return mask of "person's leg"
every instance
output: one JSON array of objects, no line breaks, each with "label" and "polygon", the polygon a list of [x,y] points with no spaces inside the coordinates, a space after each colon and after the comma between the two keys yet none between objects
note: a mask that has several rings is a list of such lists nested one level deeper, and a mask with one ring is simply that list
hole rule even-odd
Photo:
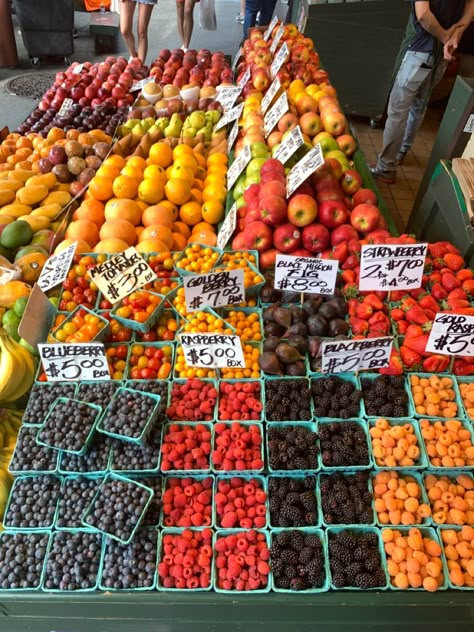
[{"label": "person's leg", "polygon": [[120,7],[120,28],[122,36],[129,51],[131,57],[137,57],[137,51],[135,45],[135,39],[132,31],[133,25],[133,18],[136,4],[134,0],[121,0]]},{"label": "person's leg", "polygon": [[182,46],[184,46],[184,33],[183,29],[184,17],[184,0],[176,0],[177,20],[177,25],[178,33]]},{"label": "person's leg", "polygon": [[244,39],[247,38],[249,29],[255,26],[256,22],[256,18],[258,13],[260,9],[260,4],[259,0],[246,0],[245,5],[244,24],[243,29],[243,33]]},{"label": "person's leg", "polygon": [[237,14],[236,21],[240,23],[243,23],[245,14],[245,0],[241,0],[240,5],[240,12]]},{"label": "person's leg", "polygon": [[193,13],[196,0],[184,0],[184,9],[183,32],[183,43],[184,49],[188,49],[192,35],[194,24]]},{"label": "person's leg", "polygon": [[383,135],[383,148],[378,158],[377,165],[373,171],[374,175],[388,182],[394,181],[396,176],[396,162],[404,137],[410,109],[416,98],[420,85],[431,75],[432,69],[426,67],[429,54],[408,51],[403,60],[394,82],[388,103],[388,116]]},{"label": "person's leg", "polygon": [[262,0],[260,9],[259,26],[268,26],[272,19],[276,4],[276,0]]},{"label": "person's leg", "polygon": [[138,35],[138,57],[145,63],[148,47],[148,29],[151,16],[154,6],[154,4],[143,3],[139,3],[138,23],[137,27]]}]

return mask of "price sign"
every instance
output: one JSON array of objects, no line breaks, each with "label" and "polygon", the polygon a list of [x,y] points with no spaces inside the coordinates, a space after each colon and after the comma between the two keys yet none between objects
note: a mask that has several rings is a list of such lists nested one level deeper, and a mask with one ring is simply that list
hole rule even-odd
[{"label": "price sign", "polygon": [[245,301],[244,274],[242,269],[235,270],[225,270],[218,272],[200,275],[195,275],[184,277],[184,281],[185,299],[188,310],[193,312],[208,306],[214,308],[226,305],[233,305]]},{"label": "price sign", "polygon": [[426,351],[446,355],[451,355],[474,356],[474,316],[464,315],[449,313],[438,313],[435,317],[426,348]]},{"label": "price sign", "polygon": [[155,272],[151,269],[143,258],[134,247],[130,247],[121,253],[116,255],[109,260],[89,270],[91,278],[107,299],[113,304],[119,301],[126,296],[145,285],[156,278]]},{"label": "price sign", "polygon": [[62,117],[63,116],[67,115],[72,108],[74,104],[73,100],[69,98],[65,98],[58,113],[58,115]]},{"label": "price sign", "polygon": [[249,145],[245,145],[243,149],[238,155],[230,166],[227,173],[227,186],[228,190],[230,190],[251,159],[251,150]]},{"label": "price sign", "polygon": [[356,372],[363,369],[378,369],[388,366],[393,343],[393,337],[381,337],[359,340],[335,341],[323,341],[321,346],[322,354],[322,363],[321,372],[327,373]]},{"label": "price sign", "polygon": [[291,169],[287,177],[287,193],[289,197],[309,176],[324,164],[324,159],[322,150],[320,144],[318,143]]},{"label": "price sign", "polygon": [[281,162],[285,164],[294,153],[304,144],[304,140],[302,134],[300,126],[298,125],[289,133],[285,137],[283,142],[281,142],[273,157]]},{"label": "price sign", "polygon": [[237,207],[236,203],[234,203],[228,213],[223,222],[218,234],[217,239],[217,248],[223,250],[234,232],[236,227],[237,215]]},{"label": "price sign", "polygon": [[272,19],[268,27],[264,33],[263,39],[266,41],[268,40],[274,28],[278,22],[279,21],[277,16],[275,15]]},{"label": "price sign", "polygon": [[240,103],[240,104],[224,112],[223,116],[219,120],[214,129],[216,131],[224,127],[231,122],[239,119],[242,113],[244,107],[244,103]]},{"label": "price sign", "polygon": [[133,83],[130,89],[130,92],[138,91],[142,89],[146,84],[154,81],[154,77],[148,77]]},{"label": "price sign", "polygon": [[235,56],[232,65],[232,69],[234,72],[238,64],[239,59],[241,58],[242,52],[242,48],[240,47]]},{"label": "price sign", "polygon": [[242,88],[243,88],[250,79],[251,77],[251,70],[249,66],[238,82],[238,86]]},{"label": "price sign", "polygon": [[228,135],[228,150],[230,151],[232,148],[234,144],[238,134],[239,128],[239,124],[238,120],[236,120],[231,129]]},{"label": "price sign", "polygon": [[265,95],[262,100],[260,105],[262,114],[265,114],[273,99],[281,87],[280,79],[276,78],[269,87]]},{"label": "price sign", "polygon": [[415,289],[421,287],[427,249],[426,243],[404,245],[400,244],[368,245],[363,245],[361,250],[359,290],[364,291]]},{"label": "price sign", "polygon": [[222,335],[207,333],[202,334],[181,334],[180,338],[186,362],[190,367],[219,368],[245,368],[245,361],[241,342],[239,336],[235,335]]},{"label": "price sign", "polygon": [[225,110],[231,108],[240,94],[242,90],[242,88],[238,86],[229,86],[219,87],[218,85],[216,100],[220,102]]},{"label": "price sign", "polygon": [[297,257],[289,255],[276,255],[274,287],[281,290],[327,295],[333,294],[335,286],[338,267],[338,260],[323,259],[312,257]]},{"label": "price sign", "polygon": [[265,137],[268,137],[271,132],[281,118],[289,109],[289,105],[287,95],[284,91],[271,108],[269,109],[264,118],[264,127]]},{"label": "price sign", "polygon": [[37,281],[39,288],[45,292],[63,282],[67,275],[76,249],[77,242],[75,242],[57,254],[49,258],[46,262]]},{"label": "price sign", "polygon": [[84,67],[84,64],[78,64],[78,65],[74,67],[73,72],[74,75],[79,75]]},{"label": "price sign", "polygon": [[279,27],[271,44],[269,48],[270,51],[272,55],[274,54],[283,35],[285,30],[284,23],[282,22]]},{"label": "price sign", "polygon": [[273,80],[284,63],[288,60],[289,56],[289,49],[286,41],[279,50],[274,59],[271,65],[270,70],[270,75]]},{"label": "price sign", "polygon": [[97,381],[111,379],[104,345],[100,343],[60,344],[49,344],[39,343],[38,348],[43,367],[48,381]]}]

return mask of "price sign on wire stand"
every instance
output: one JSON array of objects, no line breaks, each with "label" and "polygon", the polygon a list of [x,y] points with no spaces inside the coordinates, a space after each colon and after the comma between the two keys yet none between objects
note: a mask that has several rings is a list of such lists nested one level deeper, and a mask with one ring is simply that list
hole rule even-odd
[{"label": "price sign on wire stand", "polygon": [[269,87],[265,95],[262,99],[261,104],[261,110],[262,114],[265,114],[273,99],[281,87],[280,81],[277,76],[274,80]]},{"label": "price sign on wire stand", "polygon": [[48,381],[54,382],[61,381],[97,381],[111,379],[104,345],[100,343],[60,344],[49,344],[39,343],[38,348],[43,368]]},{"label": "price sign on wire stand", "polygon": [[289,111],[289,105],[287,96],[286,92],[283,92],[273,105],[267,112],[264,118],[264,127],[265,137],[268,137],[271,132],[285,113]]},{"label": "price sign on wire stand", "polygon": [[360,340],[323,341],[321,345],[322,357],[322,363],[321,372],[326,373],[355,372],[365,369],[378,369],[388,366],[393,344],[393,337],[380,337]]},{"label": "price sign on wire stand", "polygon": [[238,86],[218,86],[216,100],[220,102],[224,109],[226,110],[232,107],[240,94],[242,90],[242,88]]},{"label": "price sign on wire stand", "polygon": [[49,259],[45,263],[38,279],[37,284],[42,291],[45,292],[55,287],[63,282],[67,276],[72,261],[76,250],[77,242],[75,242]]},{"label": "price sign on wire stand", "polygon": [[300,126],[298,124],[294,129],[290,131],[284,139],[279,145],[273,157],[281,162],[285,164],[294,153],[304,144],[304,140],[302,134]]},{"label": "price sign on wire stand", "polygon": [[328,295],[333,294],[335,286],[338,268],[338,260],[321,259],[312,257],[297,257],[289,255],[276,255],[274,287],[277,289],[305,293]]},{"label": "price sign on wire stand", "polygon": [[240,104],[230,109],[226,110],[216,125],[214,129],[216,131],[224,127],[228,124],[234,121],[239,119],[242,113],[244,107],[244,103],[240,103]]},{"label": "price sign on wire stand", "polygon": [[474,356],[474,316],[464,315],[452,313],[438,313],[435,317],[426,348],[426,351],[446,355],[451,355]]},{"label": "price sign on wire stand", "polygon": [[289,49],[287,43],[285,42],[278,51],[274,58],[274,59],[270,67],[270,75],[273,80],[283,65],[288,60],[289,56]]},{"label": "price sign on wire stand", "polygon": [[228,150],[230,151],[232,148],[234,144],[238,134],[239,128],[239,122],[237,119],[232,126],[228,135]]},{"label": "price sign on wire stand", "polygon": [[322,150],[320,144],[318,143],[289,171],[287,178],[287,193],[289,197],[313,172],[314,172],[324,164],[324,159]]},{"label": "price sign on wire stand", "polygon": [[223,222],[218,234],[217,239],[216,245],[218,249],[223,250],[234,232],[236,227],[237,215],[237,205],[235,202],[230,209]]},{"label": "price sign on wire stand", "polygon": [[243,149],[237,156],[233,162],[230,166],[227,173],[227,187],[229,191],[237,180],[239,176],[247,166],[251,159],[251,150],[250,145],[246,145]]},{"label": "price sign on wire stand", "polygon": [[283,36],[285,28],[284,23],[282,22],[279,27],[271,44],[269,48],[270,51],[272,55],[274,54],[277,48],[282,36]]},{"label": "price sign on wire stand", "polygon": [[186,362],[190,367],[219,368],[245,368],[245,360],[240,338],[236,335],[223,335],[208,333],[201,334],[180,334],[180,338]]},{"label": "price sign on wire stand", "polygon": [[238,86],[242,88],[247,84],[251,77],[251,69],[249,66],[238,82]]},{"label": "price sign on wire stand", "polygon": [[279,20],[277,16],[275,15],[272,19],[268,27],[264,33],[263,39],[266,41],[269,39],[274,28],[277,24]]},{"label": "price sign on wire stand", "polygon": [[184,277],[183,281],[187,308],[193,312],[208,306],[215,308],[226,305],[234,305],[245,301],[244,274],[242,269],[236,270],[224,270],[220,272],[198,275],[193,275]]},{"label": "price sign on wire stand", "polygon": [[416,244],[405,244],[363,245],[361,249],[359,290],[364,291],[417,289],[421,287],[427,249],[427,243],[420,243]]},{"label": "price sign on wire stand", "polygon": [[156,278],[156,274],[133,246],[120,253],[103,263],[88,270],[91,278],[104,295],[107,300],[114,304],[126,296],[137,290]]}]

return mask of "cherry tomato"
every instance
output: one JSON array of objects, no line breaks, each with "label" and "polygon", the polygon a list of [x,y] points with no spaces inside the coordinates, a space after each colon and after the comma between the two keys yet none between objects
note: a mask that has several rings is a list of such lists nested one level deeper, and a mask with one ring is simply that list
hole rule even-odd
[{"label": "cherry tomato", "polygon": [[116,357],[118,357],[120,359],[126,359],[128,350],[128,347],[125,345],[119,345],[116,349]]},{"label": "cherry tomato", "polygon": [[157,371],[161,368],[162,363],[161,360],[160,360],[156,358],[150,358],[149,362],[148,363],[148,367]]},{"label": "cherry tomato", "polygon": [[157,372],[154,370],[148,367],[148,368],[141,369],[140,374],[141,372],[141,378],[144,379],[148,379],[148,380],[157,378]]},{"label": "cherry tomato", "polygon": [[148,332],[141,335],[140,338],[144,342],[153,342],[157,340],[157,335],[156,331],[152,330]]},{"label": "cherry tomato", "polygon": [[133,368],[131,371],[131,375],[132,379],[140,379],[141,377],[141,375],[142,369],[138,368]]},{"label": "cherry tomato", "polygon": [[75,279],[69,277],[64,280],[62,285],[64,289],[69,290],[73,290],[76,285],[76,283]]},{"label": "cherry tomato", "polygon": [[149,358],[156,357],[155,355],[155,351],[156,351],[154,347],[147,347],[145,350],[144,355]]}]

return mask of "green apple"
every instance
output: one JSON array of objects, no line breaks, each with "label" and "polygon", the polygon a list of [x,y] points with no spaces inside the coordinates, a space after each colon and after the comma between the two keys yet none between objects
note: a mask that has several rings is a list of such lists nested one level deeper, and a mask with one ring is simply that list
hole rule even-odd
[{"label": "green apple", "polygon": [[259,184],[260,182],[261,177],[260,172],[254,172],[246,176],[245,181],[245,188],[247,188],[252,184]]},{"label": "green apple", "polygon": [[38,351],[27,342],[24,338],[20,338],[19,340],[19,344],[23,347],[29,351],[29,353],[36,357],[40,357]]},{"label": "green apple", "polygon": [[349,163],[345,154],[341,150],[337,149],[338,150],[332,150],[326,153],[323,153],[325,159],[332,158],[337,159],[344,171],[349,169],[350,167]]},{"label": "green apple", "polygon": [[238,209],[246,205],[246,204],[245,200],[243,196],[241,196],[235,200],[236,206],[237,210]]},{"label": "green apple", "polygon": [[326,132],[321,132],[313,138],[313,146],[320,144],[323,152],[323,156],[326,157],[326,153],[330,151],[336,150],[340,149],[334,137],[330,133]]},{"label": "green apple", "polygon": [[248,176],[254,173],[260,173],[260,171],[263,165],[268,159],[267,157],[257,157],[259,158],[255,158],[251,159],[246,168],[246,175]]},{"label": "green apple", "polygon": [[269,158],[269,151],[266,143],[261,141],[257,141],[250,144],[251,156],[253,158]]},{"label": "green apple", "polygon": [[271,157],[274,157],[276,152],[277,152],[281,145],[281,143],[280,143],[273,145],[273,147],[271,149]]},{"label": "green apple", "polygon": [[246,178],[245,174],[241,174],[237,180],[234,186],[233,191],[233,198],[235,202],[238,198],[242,197],[244,191],[246,187]]}]

